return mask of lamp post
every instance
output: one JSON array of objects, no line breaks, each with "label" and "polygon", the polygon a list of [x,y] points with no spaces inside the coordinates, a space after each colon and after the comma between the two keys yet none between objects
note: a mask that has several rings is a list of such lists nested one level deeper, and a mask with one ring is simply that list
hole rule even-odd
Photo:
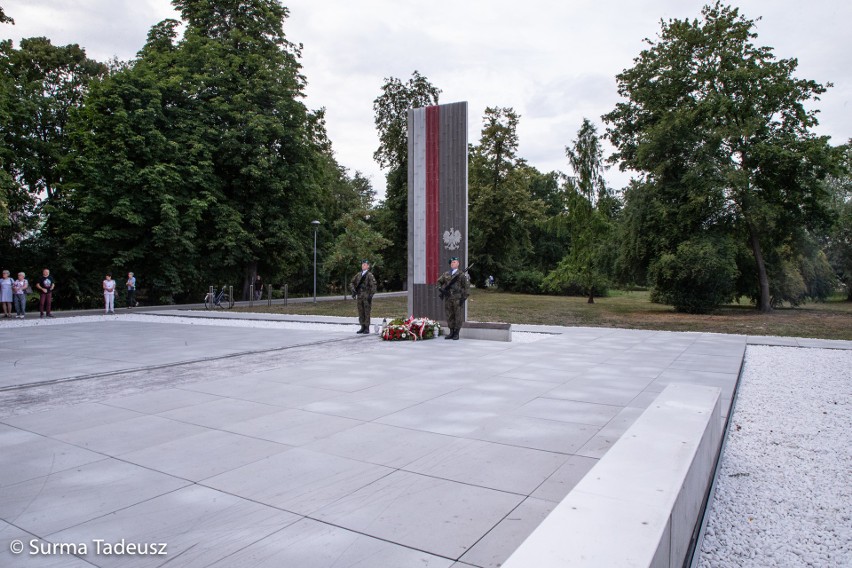
[{"label": "lamp post", "polygon": [[314,228],[314,239],[313,262],[313,302],[316,303],[317,301],[316,285],[317,279],[317,237],[318,227],[320,224],[320,220],[314,220],[310,223]]}]

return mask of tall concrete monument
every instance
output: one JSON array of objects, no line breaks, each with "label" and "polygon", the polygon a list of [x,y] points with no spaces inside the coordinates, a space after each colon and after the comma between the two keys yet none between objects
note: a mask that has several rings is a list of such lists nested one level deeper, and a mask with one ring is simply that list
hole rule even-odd
[{"label": "tall concrete monument", "polygon": [[468,177],[467,101],[408,110],[408,311],[410,315],[423,316],[442,321],[446,319],[443,303],[438,297],[437,280],[448,267],[449,259],[458,256],[461,268],[468,265]]}]

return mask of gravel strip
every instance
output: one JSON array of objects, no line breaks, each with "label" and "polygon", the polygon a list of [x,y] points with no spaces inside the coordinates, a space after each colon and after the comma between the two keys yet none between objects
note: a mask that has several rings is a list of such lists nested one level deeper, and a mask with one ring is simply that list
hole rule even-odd
[{"label": "gravel strip", "polygon": [[744,370],[718,475],[715,497],[711,507],[698,564],[699,568],[740,567],[852,567],[852,389],[852,351],[760,346],[748,346]]}]

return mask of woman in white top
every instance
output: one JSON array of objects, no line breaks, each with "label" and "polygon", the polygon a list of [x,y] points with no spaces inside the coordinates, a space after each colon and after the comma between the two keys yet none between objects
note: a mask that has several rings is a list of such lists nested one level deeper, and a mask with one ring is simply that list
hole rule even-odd
[{"label": "woman in white top", "polygon": [[0,303],[2,303],[3,318],[11,318],[12,298],[12,284],[13,280],[11,279],[9,270],[2,270],[2,279],[0,279]]},{"label": "woman in white top", "polygon": [[105,314],[114,314],[114,303],[116,282],[112,279],[111,274],[107,273],[105,279],[102,284],[105,301]]}]

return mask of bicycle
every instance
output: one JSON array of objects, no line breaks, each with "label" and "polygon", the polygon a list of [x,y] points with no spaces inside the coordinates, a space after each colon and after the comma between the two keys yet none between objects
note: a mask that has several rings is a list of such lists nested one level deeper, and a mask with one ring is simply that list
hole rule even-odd
[{"label": "bicycle", "polygon": [[226,291],[226,287],[224,286],[217,292],[214,287],[212,297],[210,292],[207,293],[204,299],[204,305],[206,309],[211,310],[215,307],[222,309],[231,309],[234,305],[234,300]]}]

